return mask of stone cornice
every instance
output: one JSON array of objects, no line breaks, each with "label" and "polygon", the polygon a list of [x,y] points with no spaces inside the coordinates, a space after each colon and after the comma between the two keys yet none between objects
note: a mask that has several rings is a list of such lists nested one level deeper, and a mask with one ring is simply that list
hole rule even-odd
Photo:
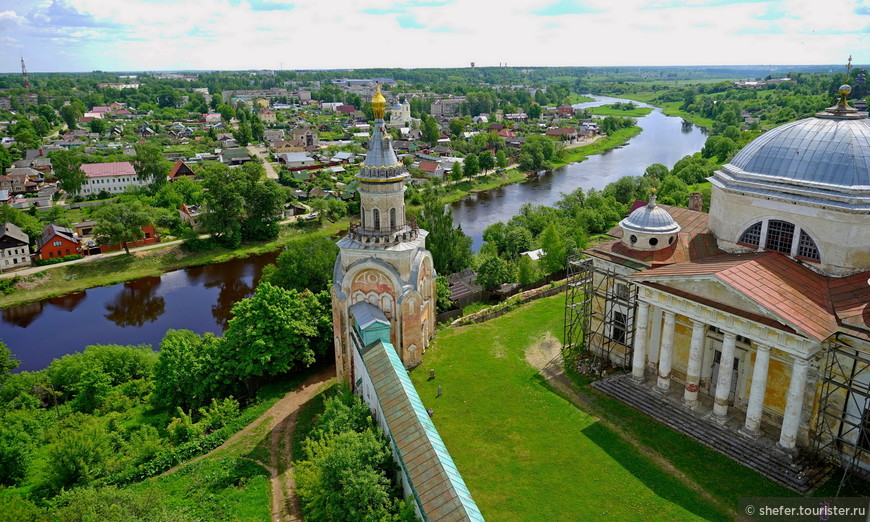
[{"label": "stone cornice", "polygon": [[796,357],[805,359],[814,355],[821,347],[821,343],[745,318],[681,297],[670,294],[661,290],[640,285],[638,293],[639,300],[667,311],[675,312],[697,321],[719,328],[725,332],[733,332],[758,342],[780,350]]}]

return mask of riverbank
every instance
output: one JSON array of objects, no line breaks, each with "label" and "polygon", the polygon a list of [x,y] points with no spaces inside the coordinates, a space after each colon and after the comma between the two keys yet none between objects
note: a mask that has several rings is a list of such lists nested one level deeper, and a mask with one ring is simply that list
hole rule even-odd
[{"label": "riverbank", "polygon": [[[134,250],[131,255],[119,255],[95,261],[51,267],[40,273],[22,278],[26,287],[7,295],[0,295],[0,309],[81,291],[96,287],[112,285],[146,277],[158,277],[165,273],[181,269],[218,263],[275,251],[292,242],[309,237],[333,237],[348,228],[348,219],[343,219],[333,223],[326,221],[320,228],[300,230],[294,226],[282,226],[279,237],[272,241],[247,244],[234,250],[217,247],[198,252],[181,245],[154,246],[150,251]],[[470,194],[486,191],[527,180],[524,173],[514,167],[502,173],[494,173],[471,180],[466,180],[446,187],[447,192],[441,196],[443,203],[452,203]],[[583,161],[587,157],[622,145],[641,132],[641,128],[635,126],[598,139],[588,144],[565,149],[563,156],[554,166]]]},{"label": "riverbank", "polygon": [[345,219],[332,223],[326,221],[316,229],[299,229],[294,226],[283,226],[277,239],[271,241],[246,244],[235,250],[217,247],[198,252],[183,245],[176,245],[144,251],[133,251],[131,255],[120,255],[88,263],[56,266],[40,273],[22,278],[27,287],[0,297],[0,309],[80,291],[95,287],[112,285],[146,277],[154,277],[176,270],[218,263],[275,251],[290,243],[309,237],[330,237],[347,228],[349,222]]},{"label": "riverbank", "polygon": [[713,128],[714,120],[701,116],[696,115],[679,109],[681,102],[656,102],[655,100],[660,93],[652,91],[645,91],[647,92],[618,95],[610,95],[613,97],[646,103],[661,108],[664,115],[675,117],[679,117],[688,122],[709,130]]}]

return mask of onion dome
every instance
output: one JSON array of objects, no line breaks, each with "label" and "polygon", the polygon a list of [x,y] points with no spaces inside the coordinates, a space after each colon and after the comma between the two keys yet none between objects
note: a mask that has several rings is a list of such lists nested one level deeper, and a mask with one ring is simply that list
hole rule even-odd
[{"label": "onion dome", "polygon": [[373,98],[371,104],[374,117],[376,120],[384,118],[386,105],[386,100],[381,91],[380,84],[377,84],[377,89],[376,93]]},{"label": "onion dome", "polygon": [[622,241],[624,245],[635,250],[652,251],[663,249],[673,244],[681,228],[667,211],[656,204],[656,194],[653,188],[648,204],[638,208],[618,224],[623,230]]}]

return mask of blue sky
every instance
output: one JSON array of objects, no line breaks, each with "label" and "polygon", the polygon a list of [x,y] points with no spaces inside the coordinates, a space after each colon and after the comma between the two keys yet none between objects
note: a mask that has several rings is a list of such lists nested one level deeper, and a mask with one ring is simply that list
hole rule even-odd
[{"label": "blue sky", "polygon": [[473,61],[479,66],[622,65],[825,64],[842,64],[851,53],[856,64],[870,64],[870,0],[507,0],[119,0],[0,0],[0,72],[18,72],[22,53],[29,71],[132,71],[192,69],[283,69],[390,67],[464,67]]}]

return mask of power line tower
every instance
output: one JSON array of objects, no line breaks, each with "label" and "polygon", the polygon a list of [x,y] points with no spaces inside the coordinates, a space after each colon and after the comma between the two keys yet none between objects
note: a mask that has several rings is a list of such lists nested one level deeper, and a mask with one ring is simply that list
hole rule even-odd
[{"label": "power line tower", "polygon": [[23,53],[21,56],[21,66],[23,85],[25,89],[29,89],[30,87],[24,59],[23,58]]}]

